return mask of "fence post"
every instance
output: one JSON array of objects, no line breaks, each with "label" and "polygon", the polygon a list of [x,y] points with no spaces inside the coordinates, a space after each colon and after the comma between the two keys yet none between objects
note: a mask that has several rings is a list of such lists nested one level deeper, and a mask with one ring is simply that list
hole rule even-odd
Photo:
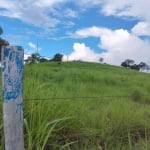
[{"label": "fence post", "polygon": [[1,58],[2,72],[2,88],[3,108],[3,119],[4,135],[4,139],[5,145],[4,143],[5,150],[24,150],[24,146],[23,129],[23,109],[22,90],[23,66],[24,56],[24,52],[22,48],[17,46],[18,47],[7,46],[2,48]]}]

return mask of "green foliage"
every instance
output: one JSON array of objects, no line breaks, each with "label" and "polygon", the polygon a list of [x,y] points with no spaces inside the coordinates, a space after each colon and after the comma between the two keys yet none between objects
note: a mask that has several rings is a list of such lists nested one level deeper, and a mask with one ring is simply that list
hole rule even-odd
[{"label": "green foliage", "polygon": [[[1,52],[2,46],[6,46],[9,45],[9,42],[4,39],[0,37],[0,62],[1,60]],[[0,35],[3,34],[3,30],[0,26]]]},{"label": "green foliage", "polygon": [[123,67],[132,69],[138,71],[141,69],[142,70],[149,70],[150,68],[145,62],[140,62],[140,64],[134,64],[134,60],[128,59],[127,59],[121,63],[122,68]]},{"label": "green foliage", "polygon": [[143,104],[150,104],[150,100],[149,95],[143,95],[143,93],[139,90],[135,89],[135,91],[133,91],[132,95],[132,99],[136,102]]},{"label": "green foliage", "polygon": [[40,58],[40,60],[38,61],[43,62],[48,62],[49,60],[45,58]]},{"label": "green foliage", "polygon": [[121,66],[126,67],[130,67],[134,64],[134,60],[130,59],[127,59],[121,63]]},{"label": "green foliage", "polygon": [[40,54],[38,53],[32,53],[34,54],[30,54],[32,55],[28,57],[25,61],[26,64],[30,64],[37,63],[40,61]]},{"label": "green foliage", "polygon": [[53,59],[51,60],[56,62],[59,63],[63,60],[62,59],[63,55],[58,53],[56,54],[55,54]]},{"label": "green foliage", "polygon": [[3,32],[3,30],[0,25],[0,36]]}]

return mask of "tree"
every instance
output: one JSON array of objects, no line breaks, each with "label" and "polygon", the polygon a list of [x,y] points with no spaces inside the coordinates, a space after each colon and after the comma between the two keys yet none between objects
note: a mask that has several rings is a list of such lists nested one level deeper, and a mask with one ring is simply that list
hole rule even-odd
[{"label": "tree", "polygon": [[136,64],[133,65],[129,67],[131,68],[131,69],[139,71],[140,70],[140,66]]},{"label": "tree", "polygon": [[99,63],[100,61],[102,63],[104,60],[104,58],[100,57],[99,59]]},{"label": "tree", "polygon": [[40,62],[48,62],[48,59],[44,58],[40,58]]},{"label": "tree", "polygon": [[[1,54],[2,46],[6,46],[9,45],[8,41],[7,41],[4,39],[0,37],[0,62],[1,60]],[[0,35],[3,34],[3,30],[0,26]]]},{"label": "tree", "polygon": [[55,54],[53,59],[51,60],[56,62],[59,63],[63,60],[62,59],[63,55],[59,53]]},{"label": "tree", "polygon": [[0,26],[0,36],[3,32],[3,30]]},{"label": "tree", "polygon": [[25,61],[25,63],[30,64],[34,63],[38,63],[40,61],[40,57],[41,57],[39,53],[32,53],[34,54],[30,54],[32,55],[28,57]]},{"label": "tree", "polygon": [[139,66],[141,70],[149,70],[149,66],[144,62],[140,62]]},{"label": "tree", "polygon": [[125,61],[121,63],[121,66],[130,68],[134,63],[134,60],[130,59],[126,59]]},{"label": "tree", "polygon": [[139,71],[142,70],[149,70],[150,68],[145,62],[140,62],[140,64],[134,64],[134,60],[128,59],[125,60],[125,61],[121,63],[121,66],[132,69]]},{"label": "tree", "polygon": [[35,62],[40,60],[40,56],[41,57],[39,53],[33,53],[31,56],[31,57]]}]

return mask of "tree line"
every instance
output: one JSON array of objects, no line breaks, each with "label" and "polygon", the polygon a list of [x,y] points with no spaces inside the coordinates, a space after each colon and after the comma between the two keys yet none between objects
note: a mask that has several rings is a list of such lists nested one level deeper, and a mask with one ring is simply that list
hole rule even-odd
[{"label": "tree line", "polygon": [[131,59],[127,59],[121,63],[121,66],[127,68],[128,68],[139,71],[142,70],[149,70],[150,69],[149,65],[148,65],[144,62],[140,62],[139,64],[135,64],[135,61]]},{"label": "tree line", "polygon": [[59,65],[62,61],[62,59],[63,55],[59,53],[56,53],[52,59],[50,59],[50,60],[43,57],[38,53],[32,53],[34,54],[30,54],[32,55],[28,57],[25,61],[26,64],[31,64],[41,62],[46,62],[53,61],[58,63]]}]

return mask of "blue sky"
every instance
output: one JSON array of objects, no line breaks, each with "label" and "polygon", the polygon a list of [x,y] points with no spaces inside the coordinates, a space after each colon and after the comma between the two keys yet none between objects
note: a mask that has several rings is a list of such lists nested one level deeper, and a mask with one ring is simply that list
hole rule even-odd
[{"label": "blue sky", "polygon": [[120,65],[125,59],[133,59],[137,63],[143,61],[150,64],[150,15],[149,11],[150,1],[146,0],[82,0],[78,1],[70,0],[27,0],[23,1],[17,0],[0,0],[0,25],[4,31],[2,37],[9,41],[11,45],[18,45],[23,47],[25,51],[25,54],[30,54],[35,52],[37,41],[39,46],[39,52],[41,56],[50,57],[52,58],[56,53],[61,53],[64,55],[63,60],[66,61],[68,55],[69,61],[78,60],[94,62],[99,62],[100,57],[104,57],[104,62],[116,65]]}]

